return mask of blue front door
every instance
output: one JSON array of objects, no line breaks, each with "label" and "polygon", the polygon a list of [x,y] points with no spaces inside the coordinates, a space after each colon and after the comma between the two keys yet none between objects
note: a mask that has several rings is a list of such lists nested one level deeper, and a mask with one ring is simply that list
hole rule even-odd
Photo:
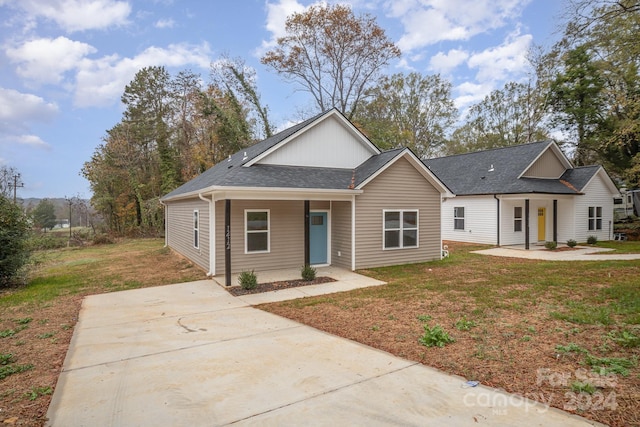
[{"label": "blue front door", "polygon": [[310,222],[309,227],[310,253],[310,264],[327,264],[327,251],[328,245],[327,238],[328,234],[327,219],[327,212],[311,212],[309,219]]}]

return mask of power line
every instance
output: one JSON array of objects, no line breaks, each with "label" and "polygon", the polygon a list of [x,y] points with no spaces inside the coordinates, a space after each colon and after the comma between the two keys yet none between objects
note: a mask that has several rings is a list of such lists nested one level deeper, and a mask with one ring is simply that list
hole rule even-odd
[{"label": "power line", "polygon": [[17,188],[20,187],[24,187],[24,185],[21,181],[18,185],[18,180],[19,180],[21,176],[19,173],[15,175],[13,175],[13,180],[14,180],[13,184],[8,185],[13,187],[13,193],[14,191],[13,200],[14,204],[16,204],[17,198]]}]

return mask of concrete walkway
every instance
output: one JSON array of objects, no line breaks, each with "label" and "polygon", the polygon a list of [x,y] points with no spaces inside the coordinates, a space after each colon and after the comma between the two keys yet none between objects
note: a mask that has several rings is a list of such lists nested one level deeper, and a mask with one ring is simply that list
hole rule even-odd
[{"label": "concrete walkway", "polygon": [[[345,339],[340,338],[251,307],[247,301],[233,297],[211,280],[89,296],[84,301],[64,365],[47,414],[50,426],[200,426],[247,425],[287,426],[321,425],[508,426],[585,426],[597,424],[573,415],[487,387],[465,388],[465,380]],[[282,298],[282,291],[271,297]]]},{"label": "concrete walkway", "polygon": [[528,250],[518,248],[500,247],[476,251],[472,252],[475,253],[494,256],[555,261],[592,261],[615,260],[640,260],[640,254],[617,254],[619,253],[605,254],[613,249],[592,247],[578,246],[575,250],[567,251],[550,251],[543,248],[536,248]]}]

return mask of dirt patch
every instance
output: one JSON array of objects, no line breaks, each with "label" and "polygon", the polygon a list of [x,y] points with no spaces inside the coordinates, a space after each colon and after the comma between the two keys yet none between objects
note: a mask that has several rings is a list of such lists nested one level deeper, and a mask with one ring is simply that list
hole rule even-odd
[{"label": "dirt patch", "polygon": [[240,286],[224,287],[231,294],[235,296],[241,296],[243,295],[260,293],[272,291],[276,291],[285,289],[333,282],[337,280],[324,276],[322,277],[318,277],[313,280],[306,280],[300,279],[274,282],[258,284],[257,288],[251,289],[244,289]]}]

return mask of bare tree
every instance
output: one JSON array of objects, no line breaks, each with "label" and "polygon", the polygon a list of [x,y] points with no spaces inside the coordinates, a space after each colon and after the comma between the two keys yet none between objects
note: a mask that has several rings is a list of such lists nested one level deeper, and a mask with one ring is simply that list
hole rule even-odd
[{"label": "bare tree", "polygon": [[1,195],[9,199],[13,199],[15,181],[15,177],[20,175],[19,174],[16,168],[4,165],[5,166],[0,166],[0,195]]},{"label": "bare tree", "polygon": [[296,83],[305,91],[311,94],[320,110],[324,111],[333,107],[340,109],[348,118],[352,118],[368,87],[374,82],[382,68],[388,65],[389,61],[400,56],[400,51],[370,15],[355,16],[349,7],[342,5],[314,5],[302,13],[296,13],[287,18],[285,26],[287,35],[277,40],[278,46],[264,55],[261,59],[262,63],[273,68],[277,73]]}]

